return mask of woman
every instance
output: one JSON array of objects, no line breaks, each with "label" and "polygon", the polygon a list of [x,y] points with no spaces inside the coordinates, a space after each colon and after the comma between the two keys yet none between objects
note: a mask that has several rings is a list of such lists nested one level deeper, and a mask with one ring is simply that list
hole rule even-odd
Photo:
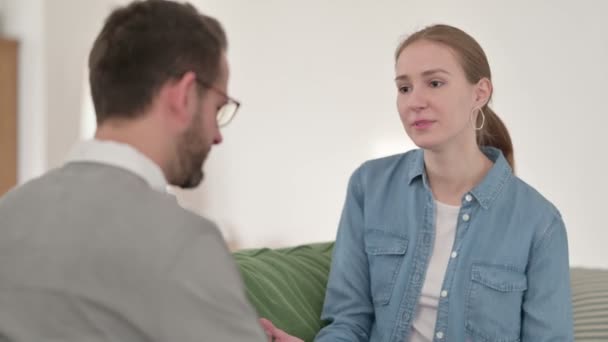
[{"label": "woman", "polygon": [[479,44],[465,32],[451,26],[437,25],[422,29],[405,40],[396,51],[396,69],[397,107],[406,132],[419,149],[402,154],[366,162],[351,175],[347,196],[338,231],[322,317],[330,323],[318,333],[315,341],[412,341],[522,341],[526,342],[573,341],[573,332],[567,239],[564,223],[557,209],[530,186],[513,174],[513,149],[507,129],[488,105],[493,91],[488,61]]}]

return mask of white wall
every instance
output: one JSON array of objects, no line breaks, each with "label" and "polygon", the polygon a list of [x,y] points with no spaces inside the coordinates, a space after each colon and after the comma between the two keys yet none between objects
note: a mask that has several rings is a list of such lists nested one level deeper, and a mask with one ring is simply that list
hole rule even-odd
[{"label": "white wall", "polygon": [[47,63],[48,63],[46,86],[49,92],[48,101],[48,129],[47,152],[49,167],[54,167],[61,164],[73,143],[80,138],[79,130],[82,106],[83,82],[89,50],[95,37],[101,28],[103,21],[113,5],[113,1],[53,0],[46,10]]},{"label": "white wall", "polygon": [[608,77],[608,23],[605,19],[608,3],[601,1],[489,1],[485,0],[416,2],[396,0],[379,2],[343,0],[279,1],[199,1],[200,8],[220,18],[226,26],[231,42],[232,94],[243,101],[242,113],[225,132],[225,145],[215,149],[207,168],[208,178],[202,190],[185,198],[228,228],[240,231],[244,245],[255,246],[271,243],[292,243],[333,239],[349,174],[365,159],[406,150],[412,147],[401,127],[395,108],[395,91],[393,83],[393,52],[402,35],[432,23],[443,22],[459,26],[475,36],[486,50],[493,68],[495,89],[494,107],[510,128],[515,147],[518,174],[544,194],[560,208],[567,223],[573,264],[608,267],[608,228],[601,214],[608,183],[604,175],[608,159],[604,151],[608,111],[604,103],[605,81]]},{"label": "white wall", "polygon": [[[356,166],[367,159],[413,148],[402,129],[394,106],[393,52],[402,35],[432,23],[443,22],[459,26],[474,35],[486,50],[493,68],[495,90],[494,107],[509,127],[516,147],[517,173],[559,206],[567,223],[573,265],[608,266],[608,254],[603,247],[608,241],[608,233],[601,215],[604,193],[608,192],[608,183],[603,176],[608,159],[603,150],[607,111],[602,96],[608,74],[608,38],[608,23],[604,19],[608,4],[602,0],[510,2],[480,0],[419,2],[391,0],[378,1],[268,0],[196,0],[201,10],[220,18],[229,33],[232,70],[231,94],[244,102],[238,117],[225,131],[225,143],[214,149],[206,168],[207,180],[199,190],[179,193],[181,202],[218,221],[229,237],[238,239],[242,246],[281,245],[333,239],[349,175]],[[78,138],[84,59],[111,1],[53,0],[53,6],[45,9],[46,67],[44,71],[48,113],[46,152],[49,166],[58,165],[72,142]],[[20,155],[25,161],[37,158],[26,151]]]},{"label": "white wall", "polygon": [[48,64],[46,60],[45,13],[45,5],[44,0],[3,0],[2,9],[3,33],[8,36],[19,41],[18,106],[19,117],[18,124],[18,142],[19,146],[18,161],[18,177],[21,182],[43,173],[47,167],[46,148],[47,138],[47,105],[46,101],[47,90],[45,86],[46,72]]},{"label": "white wall", "polygon": [[83,88],[83,80],[88,50],[106,15],[117,2],[112,0],[94,1],[64,0],[55,0],[51,2],[44,0],[0,0],[4,9],[4,33],[9,36],[18,39],[20,43],[19,60],[20,65],[18,106],[20,115],[19,126],[19,181],[24,182],[39,175],[48,169],[60,165],[70,147],[79,137]]}]

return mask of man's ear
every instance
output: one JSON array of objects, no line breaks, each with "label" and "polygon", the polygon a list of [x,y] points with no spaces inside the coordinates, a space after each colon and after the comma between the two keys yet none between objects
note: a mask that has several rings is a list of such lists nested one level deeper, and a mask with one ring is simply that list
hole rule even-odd
[{"label": "man's ear", "polygon": [[184,128],[189,126],[191,119],[192,121],[193,108],[195,108],[197,99],[196,95],[197,87],[196,75],[192,72],[187,72],[179,78],[170,81],[166,83],[162,91],[166,102],[167,114],[167,119],[179,128]]},{"label": "man's ear", "polygon": [[487,78],[484,77],[478,81],[478,82],[475,86],[474,95],[474,99],[476,108],[480,108],[487,104],[491,97],[493,91],[493,87],[491,81]]}]

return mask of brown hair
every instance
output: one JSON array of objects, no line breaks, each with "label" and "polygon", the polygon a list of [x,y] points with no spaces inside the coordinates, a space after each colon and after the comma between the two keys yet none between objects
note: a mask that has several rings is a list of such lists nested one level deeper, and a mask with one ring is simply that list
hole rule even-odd
[{"label": "brown hair", "polygon": [[98,124],[110,118],[134,118],[142,114],[151,103],[155,95],[167,81],[178,78],[188,71],[193,71],[203,81],[213,83],[219,75],[221,55],[227,47],[226,35],[221,25],[214,19],[199,13],[191,4],[160,0],[134,1],[125,7],[114,10],[109,16],[94,43],[89,56],[89,81]]},{"label": "brown hair", "polygon": [[[481,78],[486,78],[491,81],[491,72],[487,57],[478,42],[467,33],[457,28],[447,25],[434,25],[423,29],[411,35],[400,44],[396,51],[395,59],[397,60],[403,50],[408,46],[417,41],[424,40],[441,44],[446,46],[455,52],[463,69],[468,81],[472,84],[476,84]],[[514,168],[514,154],[513,147],[509,133],[505,125],[495,112],[488,105],[491,95],[489,100],[482,108],[485,115],[485,122],[483,128],[477,131],[476,141],[479,146],[492,146],[500,149],[512,168]],[[481,126],[481,115],[477,115],[477,127]]]}]

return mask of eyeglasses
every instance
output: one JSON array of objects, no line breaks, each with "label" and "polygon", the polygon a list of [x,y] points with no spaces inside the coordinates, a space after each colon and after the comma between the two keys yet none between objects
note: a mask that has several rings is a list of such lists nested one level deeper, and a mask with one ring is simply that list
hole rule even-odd
[{"label": "eyeglasses", "polygon": [[228,101],[221,107],[220,107],[217,113],[217,122],[219,127],[224,127],[228,125],[234,118],[241,104],[238,100],[232,98],[222,91],[205,81],[204,81],[197,77],[196,79],[197,83],[203,87],[214,91],[224,97]]}]

